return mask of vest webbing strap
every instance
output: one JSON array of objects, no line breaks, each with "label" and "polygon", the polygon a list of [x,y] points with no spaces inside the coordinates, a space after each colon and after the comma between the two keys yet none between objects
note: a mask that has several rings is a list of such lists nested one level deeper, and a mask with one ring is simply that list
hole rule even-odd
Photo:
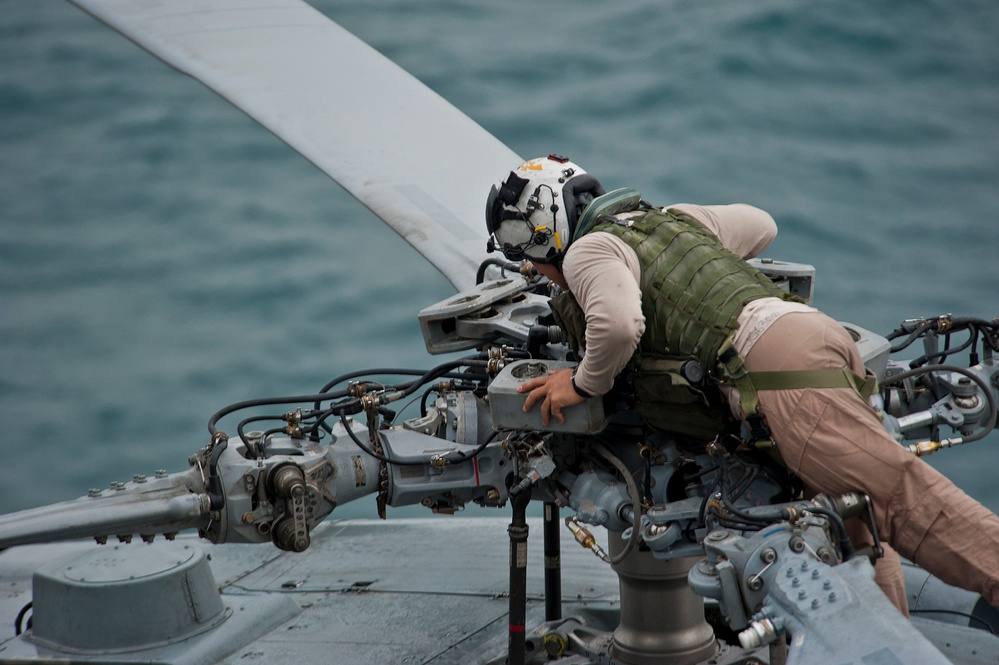
[{"label": "vest webbing strap", "polygon": [[734,384],[739,392],[743,410],[751,427],[756,446],[760,448],[772,448],[774,444],[759,409],[758,390],[782,390],[812,388],[820,389],[835,388],[852,388],[865,402],[877,388],[877,379],[870,371],[862,378],[847,368],[831,369],[768,371],[748,372],[742,357],[734,350],[730,336],[720,349],[719,358],[724,379]]},{"label": "vest webbing strap", "polygon": [[877,385],[876,378],[872,375],[861,377],[846,368],[834,369],[772,371],[749,372],[748,376],[756,390],[781,390],[807,388],[834,388],[847,387],[851,388],[866,400],[874,391]]}]

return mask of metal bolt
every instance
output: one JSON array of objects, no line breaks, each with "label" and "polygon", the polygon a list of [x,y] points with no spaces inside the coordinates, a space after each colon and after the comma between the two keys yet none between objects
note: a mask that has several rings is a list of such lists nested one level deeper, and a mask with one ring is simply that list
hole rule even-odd
[{"label": "metal bolt", "polygon": [[794,577],[795,572],[793,567],[789,567],[786,571],[786,576],[789,578]]},{"label": "metal bolt", "polygon": [[145,483],[147,479],[145,475],[141,474],[137,474],[133,475],[133,482],[138,483]]},{"label": "metal bolt", "polygon": [[800,565],[801,572],[802,571],[807,571],[809,567],[808,562],[806,561],[802,561]]},{"label": "metal bolt", "polygon": [[811,575],[812,579],[818,579],[820,575],[820,571],[817,569],[813,569],[812,573]]},{"label": "metal bolt", "polygon": [[798,599],[801,600],[805,599],[807,596],[807,592],[804,590],[800,590],[798,593]]},{"label": "metal bolt", "polygon": [[819,600],[814,598],[811,604],[812,609],[817,609],[819,606]]},{"label": "metal bolt", "polygon": [[90,488],[88,491],[88,496],[94,498],[92,497],[97,497],[101,496],[102,492],[102,490],[95,488]]},{"label": "metal bolt", "polygon": [[767,548],[760,552],[760,559],[765,563],[770,563],[776,560],[777,556],[776,551],[772,548]]},{"label": "metal bolt", "polygon": [[164,478],[168,476],[169,475],[166,470],[162,469],[159,469],[155,471],[155,477],[158,478]]},{"label": "metal bolt", "polygon": [[703,558],[697,565],[698,571],[706,575],[717,576],[717,570],[716,566],[707,560]]},{"label": "metal bolt", "polygon": [[142,533],[141,538],[145,543],[153,543],[155,538],[155,534],[143,534]]},{"label": "metal bolt", "polygon": [[830,592],[828,596],[828,601],[831,602],[835,602],[836,600],[836,593],[834,592]]},{"label": "metal bolt", "polygon": [[828,590],[832,588],[832,584],[831,580],[826,579],[823,584],[823,588],[824,590]]},{"label": "metal bolt", "polygon": [[792,587],[798,587],[801,585],[800,580],[799,578],[795,577],[792,581]]},{"label": "metal bolt", "polygon": [[110,484],[111,489],[118,491],[125,489],[125,482],[115,481]]},{"label": "metal bolt", "polygon": [[723,529],[723,530],[713,532],[707,536],[707,540],[712,541],[718,541],[723,540],[729,536],[728,531]]}]

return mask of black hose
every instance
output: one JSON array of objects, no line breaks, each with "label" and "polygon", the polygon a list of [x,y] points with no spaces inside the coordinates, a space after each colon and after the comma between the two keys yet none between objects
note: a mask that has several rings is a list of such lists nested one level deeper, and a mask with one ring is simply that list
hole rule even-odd
[{"label": "black hose", "polygon": [[620,459],[612,454],[601,444],[593,442],[592,447],[596,452],[618,470],[625,481],[628,488],[629,496],[632,502],[632,510],[633,516],[631,533],[625,546],[618,554],[608,559],[608,563],[615,565],[621,562],[629,555],[636,545],[640,535],[642,507],[640,494],[637,485],[628,468]]},{"label": "black hose", "polygon": [[[15,619],[15,635],[21,635],[22,631],[22,623],[26,615],[33,608],[33,601],[29,601],[18,613]],[[30,618],[27,625],[28,629],[32,627]]]},{"label": "black hose", "polygon": [[836,530],[840,548],[844,560],[851,558],[854,553],[854,548],[852,543],[848,536],[843,519],[840,515],[833,510],[819,506],[810,506],[805,509],[809,512],[821,515],[827,518]]},{"label": "black hose", "polygon": [[[902,350],[907,347],[922,335],[924,332],[937,324],[936,320],[925,322],[911,332],[905,340],[899,344],[890,347],[889,353],[894,353]],[[905,328],[899,328],[888,335],[886,338],[890,341],[899,337],[905,333]]]},{"label": "black hose", "polygon": [[786,508],[775,508],[771,511],[760,511],[756,514],[750,514],[736,507],[729,493],[728,472],[727,465],[722,463],[719,467],[720,477],[720,492],[723,503],[727,510],[741,521],[761,527],[768,525],[774,522],[789,519],[790,515]]},{"label": "black hose", "polygon": [[[939,328],[940,319],[918,322],[915,328],[910,330],[903,325],[885,337],[890,341],[907,334],[906,340],[890,348],[890,353],[894,353],[907,347],[920,337],[928,330]],[[958,317],[949,319],[947,326],[947,332],[953,332],[969,328],[976,331],[988,329],[999,332],[999,320],[990,321],[976,317]]]},{"label": "black hose", "polygon": [[[417,370],[405,368],[376,368],[356,371],[343,374],[331,380],[324,385],[320,392],[325,395],[333,386],[351,379],[366,376],[381,375],[419,376],[415,381],[388,387],[392,389],[401,389],[408,387],[408,392],[403,396],[407,396],[429,381],[439,378],[469,379],[472,375],[461,373],[451,373],[452,369],[462,366],[469,360],[487,359],[487,354],[483,353],[462,358],[444,363],[428,370]],[[482,380],[487,380],[487,376],[473,375]],[[319,401],[315,401],[314,408],[319,409]]]},{"label": "black hose", "polygon": [[245,426],[253,422],[267,421],[272,420],[283,420],[284,415],[265,415],[263,416],[256,416],[245,419],[237,425],[237,434],[247,445],[250,449],[251,455],[255,458],[261,458],[262,452],[255,444],[251,444],[244,432]]},{"label": "black hose", "polygon": [[968,339],[961,345],[952,349],[949,348],[949,343],[950,335],[948,334],[944,350],[931,354],[924,355],[909,362],[910,367],[914,369],[924,365],[926,362],[943,362],[949,356],[962,351],[972,345],[974,341],[977,345],[977,328],[974,333],[969,335]]},{"label": "black hose", "polygon": [[348,435],[357,446],[365,453],[374,458],[386,463],[401,466],[423,466],[427,462],[423,460],[395,460],[387,457],[375,451],[359,439],[353,431],[346,419],[346,415],[341,415],[340,418],[342,424]]},{"label": "black hose", "polygon": [[708,488],[703,497],[698,512],[698,524],[702,525],[706,525],[706,512],[708,503],[719,482],[720,481],[716,478]]},{"label": "black hose", "polygon": [[[365,453],[385,463],[400,466],[425,466],[429,460],[400,460],[391,458],[377,452],[360,440],[353,431],[346,419],[346,415],[341,415],[340,420],[349,437]],[[446,456],[447,462],[452,464],[470,461],[482,452],[488,444],[494,440],[498,432],[494,432],[492,436],[482,443],[470,453],[456,452],[452,458],[451,454]]]},{"label": "black hose", "polygon": [[485,272],[490,265],[497,266],[506,271],[514,272],[519,274],[521,269],[521,264],[494,257],[490,257],[482,261],[477,269],[475,285],[481,284],[485,278]]},{"label": "black hose", "polygon": [[261,406],[268,406],[301,402],[320,402],[349,396],[346,391],[331,393],[327,392],[316,394],[254,399],[231,404],[216,412],[210,419],[208,425],[209,432],[214,436],[217,432],[216,425],[225,416],[239,410]]},{"label": "black hose", "polygon": [[432,394],[437,392],[436,388],[431,387],[426,390],[423,395],[421,399],[420,406],[420,413],[421,417],[426,417],[428,411],[427,407],[427,403],[428,397]]}]

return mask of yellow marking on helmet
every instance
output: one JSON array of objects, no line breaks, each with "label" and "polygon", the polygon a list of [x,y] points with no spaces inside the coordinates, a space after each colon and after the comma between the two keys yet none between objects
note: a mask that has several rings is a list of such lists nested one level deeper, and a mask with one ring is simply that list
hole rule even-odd
[{"label": "yellow marking on helmet", "polygon": [[562,249],[562,245],[560,237],[560,233],[555,233],[555,241],[556,249],[559,251],[563,250]]},{"label": "yellow marking on helmet", "polygon": [[528,170],[541,171],[544,167],[540,160],[535,159],[524,163],[518,168],[521,170]]}]

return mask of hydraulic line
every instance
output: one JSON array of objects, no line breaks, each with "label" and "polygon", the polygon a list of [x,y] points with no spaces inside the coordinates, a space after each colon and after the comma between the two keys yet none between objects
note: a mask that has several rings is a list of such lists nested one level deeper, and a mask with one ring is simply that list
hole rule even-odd
[{"label": "hydraulic line", "polygon": [[770,524],[775,521],[786,520],[791,516],[785,508],[776,508],[771,511],[761,511],[757,514],[749,514],[736,507],[729,493],[728,469],[726,464],[719,464],[720,482],[720,493],[725,508],[740,521],[756,526],[757,529]]},{"label": "hydraulic line", "polygon": [[426,460],[394,460],[377,452],[360,440],[353,431],[346,419],[346,415],[341,414],[340,419],[342,424],[348,435],[352,440],[363,452],[387,464],[391,464],[399,466],[422,466],[426,465]]},{"label": "hydraulic line", "polygon": [[[375,375],[422,376],[431,370],[417,370],[406,368],[371,368],[373,369],[358,370],[340,375],[326,383],[323,387],[320,392],[325,393],[334,386],[345,381],[356,378]],[[315,408],[319,409],[319,403],[316,401]]]},{"label": "hydraulic line", "polygon": [[[385,463],[400,466],[423,466],[427,465],[427,460],[397,460],[378,453],[362,441],[356,436],[346,419],[346,415],[341,413],[340,420],[348,435],[357,446],[365,453]],[[478,455],[493,441],[499,432],[495,433],[478,446],[470,453],[458,452],[445,456],[447,463],[454,464],[468,462]]]},{"label": "hydraulic line", "polygon": [[[947,333],[945,336],[945,348],[937,353],[924,355],[908,362],[910,367],[914,369],[923,366],[928,362],[941,363],[945,361],[948,356],[961,352],[974,344],[977,351],[977,345],[978,331],[976,328],[960,346],[953,348],[949,347],[951,334]],[[971,364],[978,364],[976,361]]]},{"label": "hydraulic line", "polygon": [[636,545],[640,535],[642,507],[640,493],[635,481],[626,465],[617,457],[612,454],[601,443],[593,442],[592,446],[596,453],[616,468],[625,481],[628,489],[629,496],[632,502],[632,526],[630,535],[624,549],[615,556],[607,558],[608,563],[615,565],[621,562],[629,555]]},{"label": "hydraulic line", "polygon": [[248,408],[304,402],[320,402],[350,396],[347,391],[327,392],[316,394],[266,398],[243,401],[228,405],[214,414],[210,419],[208,425],[209,432],[214,436],[218,433],[216,425],[222,418],[236,411]]},{"label": "hydraulic line", "polygon": [[522,270],[523,264],[494,257],[491,257],[484,260],[479,266],[476,273],[476,285],[480,284],[484,281],[487,268],[491,265],[499,267],[503,270],[520,274],[522,274]]},{"label": "hydraulic line", "polygon": [[[984,332],[988,344],[994,348],[996,343],[994,337],[999,331],[999,320],[990,321],[975,317],[939,317],[935,319],[910,322],[917,327],[910,330],[905,322],[897,329],[885,337],[890,341],[907,334],[906,339],[890,348],[890,353],[895,353],[906,348],[932,328],[935,332],[940,329],[941,323],[945,322],[945,328],[939,332],[948,333],[968,329],[973,330],[976,346],[978,334]],[[987,331],[992,330],[991,336]]]},{"label": "hydraulic line", "polygon": [[810,506],[805,509],[809,512],[824,516],[836,528],[840,548],[844,560],[851,558],[854,553],[852,542],[848,537],[843,518],[833,510],[819,506]]},{"label": "hydraulic line", "polygon": [[[417,370],[402,368],[378,368],[355,371],[338,376],[325,384],[320,393],[324,394],[334,386],[345,381],[355,378],[374,375],[408,375],[420,377],[412,382],[403,383],[391,386],[383,386],[390,390],[404,390],[402,397],[410,395],[423,385],[438,378],[451,378],[463,380],[470,380],[487,381],[488,377],[484,375],[450,372],[455,368],[463,366],[470,360],[483,360],[488,358],[486,353],[458,359],[444,363],[428,370]],[[315,401],[314,408],[319,409],[319,401]]]},{"label": "hydraulic line", "polygon": [[[730,494],[730,489],[727,481],[729,470],[726,464],[721,464],[719,468],[720,478],[720,492],[725,508],[738,519],[725,521],[736,523],[742,522],[756,530],[775,521],[789,519],[790,513],[785,508],[777,508],[772,511],[767,511],[756,514],[750,514],[741,510],[735,506],[733,498]],[[832,510],[819,505],[809,505],[803,510],[825,517],[834,527],[844,559],[851,557],[855,552],[846,530],[843,519],[839,514]],[[745,476],[736,483],[736,488],[743,484]],[[750,472],[751,477],[755,478],[755,473]]]}]

